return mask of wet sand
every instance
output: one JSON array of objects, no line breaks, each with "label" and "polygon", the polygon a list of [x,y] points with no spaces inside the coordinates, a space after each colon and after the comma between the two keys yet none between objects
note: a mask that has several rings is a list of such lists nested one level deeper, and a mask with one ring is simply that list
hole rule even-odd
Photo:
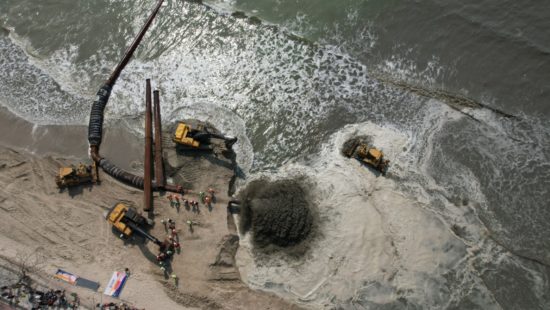
[{"label": "wet sand", "polygon": [[[132,202],[140,210],[143,201],[142,191],[124,185],[101,172],[101,185],[82,186],[69,190],[59,191],[54,182],[54,177],[60,166],[87,161],[86,127],[82,126],[35,126],[4,110],[0,114],[0,253],[3,258],[13,260],[25,253],[40,252],[46,257],[45,263],[38,273],[49,285],[62,286],[79,294],[85,307],[101,301],[105,302],[111,299],[101,293],[113,272],[129,268],[132,273],[119,299],[145,309],[184,309],[189,308],[222,309],[292,309],[297,307],[272,294],[252,290],[242,283],[234,259],[239,240],[229,223],[226,210],[229,183],[234,172],[233,167],[223,164],[223,159],[200,156],[179,157],[166,151],[165,164],[173,165],[178,159],[183,169],[171,175],[173,179],[185,181],[191,191],[186,198],[198,200],[198,192],[212,186],[216,191],[216,202],[210,212],[202,203],[200,214],[185,210],[183,205],[179,212],[170,206],[165,194],[154,193],[155,226],[150,232],[161,240],[167,235],[159,219],[170,217],[175,220],[182,249],[172,260],[173,272],[180,278],[177,287],[172,279],[162,272],[152,257],[156,254],[156,246],[150,243],[144,245],[137,240],[122,241],[103,217],[103,212],[120,200]],[[101,154],[127,168],[133,160],[141,162],[143,151],[141,139],[120,129],[109,128],[105,134]],[[98,292],[65,285],[52,277],[57,267],[100,283]],[[191,234],[185,222],[189,218],[200,223]]]},{"label": "wet sand", "polygon": [[[88,159],[87,126],[75,125],[71,126],[61,125],[36,125],[25,120],[12,113],[6,108],[0,106],[0,145],[13,148],[22,149],[28,152],[43,156],[51,155],[60,156],[67,158]],[[115,164],[125,169],[129,169],[132,162],[143,162],[143,140],[139,138],[135,135],[125,130],[123,126],[110,126],[106,125],[104,129],[104,136],[101,151],[102,155],[106,156]]]}]

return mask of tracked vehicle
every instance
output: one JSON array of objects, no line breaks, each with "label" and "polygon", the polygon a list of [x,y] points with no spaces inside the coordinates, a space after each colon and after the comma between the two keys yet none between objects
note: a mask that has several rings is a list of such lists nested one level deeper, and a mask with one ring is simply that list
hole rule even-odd
[{"label": "tracked vehicle", "polygon": [[133,207],[123,202],[117,202],[110,210],[105,213],[105,218],[117,231],[121,233],[121,237],[125,238],[129,238],[135,233],[153,242],[158,245],[162,244],[160,240],[152,236],[145,231],[146,227],[153,225],[153,221],[144,217]]},{"label": "tracked vehicle", "polygon": [[210,144],[212,138],[224,140],[226,148],[229,149],[238,139],[234,137],[228,137],[218,133],[213,132],[206,126],[202,124],[197,124],[194,128],[191,124],[180,121],[175,128],[172,140],[181,149],[208,151],[214,150]]},{"label": "tracked vehicle", "polygon": [[95,163],[91,165],[87,165],[80,163],[77,167],[73,165],[66,167],[61,167],[58,174],[55,178],[55,182],[60,189],[66,188],[88,183],[96,183],[98,180],[95,165]]},{"label": "tracked vehicle", "polygon": [[372,167],[380,172],[384,175],[386,174],[388,168],[389,160],[385,159],[382,151],[370,145],[366,138],[355,138],[350,140],[349,140],[344,144],[342,152],[345,157],[351,158],[355,158],[361,162],[366,164]]}]

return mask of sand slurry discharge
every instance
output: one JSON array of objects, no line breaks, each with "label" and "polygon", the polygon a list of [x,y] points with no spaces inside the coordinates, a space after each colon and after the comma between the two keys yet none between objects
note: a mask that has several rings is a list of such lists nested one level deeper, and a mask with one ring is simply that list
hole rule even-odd
[{"label": "sand slurry discharge", "polygon": [[314,229],[314,214],[308,192],[302,182],[297,179],[290,179],[271,181],[264,178],[250,182],[238,195],[241,202],[240,228],[242,233],[251,231],[255,245],[259,248],[265,248],[271,245],[283,248],[295,246],[306,240]]},{"label": "sand slurry discharge", "polygon": [[[165,134],[164,141],[164,154],[167,176],[191,190],[184,198],[199,201],[198,193],[211,187],[216,190],[215,201],[210,210],[201,202],[198,213],[188,210],[182,205],[179,211],[172,207],[164,194],[154,193],[154,209],[155,225],[149,232],[161,240],[168,234],[160,220],[168,218],[175,219],[182,251],[173,257],[170,271],[178,276],[177,287],[171,277],[161,271],[153,257],[159,249],[151,242],[145,243],[138,239],[122,241],[103,217],[103,212],[120,200],[132,202],[140,210],[143,199],[142,191],[123,185],[101,172],[101,184],[77,187],[69,190],[58,191],[54,179],[59,167],[75,163],[74,159],[69,160],[50,156],[42,157],[20,150],[0,147],[0,252],[3,257],[12,259],[23,253],[41,250],[46,259],[41,275],[52,285],[65,285],[52,277],[56,269],[60,268],[99,282],[101,286],[97,293],[75,287],[65,287],[76,292],[81,296],[83,305],[91,305],[100,300],[104,302],[109,299],[101,294],[113,271],[129,268],[131,275],[121,295],[121,299],[147,309],[180,309],[184,308],[223,309],[292,309],[297,307],[272,294],[252,290],[241,282],[239,272],[235,265],[235,255],[240,241],[227,210],[229,184],[234,177],[234,154],[215,152],[208,154],[178,152]],[[186,223],[187,219],[198,223],[191,234]],[[136,137],[135,144],[141,144]]]}]

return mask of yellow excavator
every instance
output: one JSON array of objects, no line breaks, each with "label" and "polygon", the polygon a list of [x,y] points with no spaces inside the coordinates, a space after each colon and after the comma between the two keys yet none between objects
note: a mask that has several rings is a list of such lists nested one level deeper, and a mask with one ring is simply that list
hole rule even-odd
[{"label": "yellow excavator", "polygon": [[366,139],[357,138],[349,140],[345,143],[342,151],[345,156],[351,158],[351,157],[355,158],[360,161],[371,166],[382,173],[384,176],[386,173],[388,168],[389,160],[384,159],[384,155],[382,151],[374,147],[370,146]]},{"label": "yellow excavator", "polygon": [[183,122],[179,122],[174,133],[173,140],[175,143],[187,146],[194,148],[199,148],[200,144],[201,143],[197,140],[193,139],[193,136],[190,135],[191,130],[192,130],[191,126]]},{"label": "yellow excavator", "polygon": [[58,174],[55,179],[57,186],[61,189],[78,185],[86,183],[96,183],[98,180],[96,167],[94,162],[92,165],[86,165],[81,163],[76,167],[73,165],[66,167],[61,167]]},{"label": "yellow excavator", "polygon": [[120,233],[122,238],[129,238],[135,233],[136,233],[148,239],[158,245],[160,245],[161,241],[147,233],[144,229],[145,227],[153,225],[153,221],[141,215],[135,208],[124,202],[117,202],[113,207],[104,214],[106,220]]},{"label": "yellow excavator", "polygon": [[205,125],[199,124],[194,129],[191,124],[179,121],[173,135],[172,140],[179,146],[188,149],[211,151],[212,147],[209,145],[212,138],[220,139],[225,141],[225,144],[228,149],[237,141],[237,137],[229,137],[210,131]]}]

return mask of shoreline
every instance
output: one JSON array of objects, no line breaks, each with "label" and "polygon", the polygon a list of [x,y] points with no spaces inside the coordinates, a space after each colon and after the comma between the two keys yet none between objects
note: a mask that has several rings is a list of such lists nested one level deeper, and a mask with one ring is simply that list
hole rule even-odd
[{"label": "shoreline", "polygon": [[[62,157],[68,159],[92,161],[88,155],[87,125],[41,125],[30,122],[10,111],[4,106],[0,106],[0,146],[22,150],[41,157],[50,156]],[[104,126],[104,139],[101,150],[102,154],[119,167],[128,170],[132,170],[131,163],[143,161],[144,144],[143,140],[122,126]]]},{"label": "shoreline", "polygon": [[[227,163],[231,159],[201,154],[181,154],[165,148],[165,165],[178,168],[169,177],[187,184],[185,198],[199,201],[198,193],[212,187],[216,192],[216,200],[211,209],[201,204],[201,212],[196,213],[183,208],[177,210],[169,205],[166,193],[153,193],[155,225],[149,232],[162,240],[167,233],[160,219],[175,218],[182,251],[173,257],[172,270],[180,280],[175,287],[171,278],[161,271],[153,258],[157,250],[153,244],[121,240],[101,215],[117,201],[130,201],[140,210],[143,203],[143,192],[123,184],[100,171],[101,185],[84,185],[61,191],[55,185],[54,178],[60,166],[87,160],[87,128],[83,126],[35,125],[18,117],[2,107],[0,112],[0,220],[0,251],[7,259],[13,259],[22,253],[43,252],[46,258],[44,267],[41,271],[53,286],[66,285],[52,277],[58,268],[100,283],[101,287],[95,292],[68,285],[68,290],[75,291],[85,300],[113,300],[118,303],[124,301],[145,309],[178,309],[201,308],[230,309],[302,309],[299,305],[268,292],[252,289],[242,281],[235,257],[240,237],[229,227],[226,206],[229,200],[228,191],[235,168]],[[122,167],[128,168],[135,161],[143,162],[143,140],[121,128],[108,127],[105,131],[102,154]],[[129,268],[131,275],[119,299],[112,299],[102,294],[113,271],[120,271]],[[186,220],[200,222],[194,232],[187,229]]]}]

